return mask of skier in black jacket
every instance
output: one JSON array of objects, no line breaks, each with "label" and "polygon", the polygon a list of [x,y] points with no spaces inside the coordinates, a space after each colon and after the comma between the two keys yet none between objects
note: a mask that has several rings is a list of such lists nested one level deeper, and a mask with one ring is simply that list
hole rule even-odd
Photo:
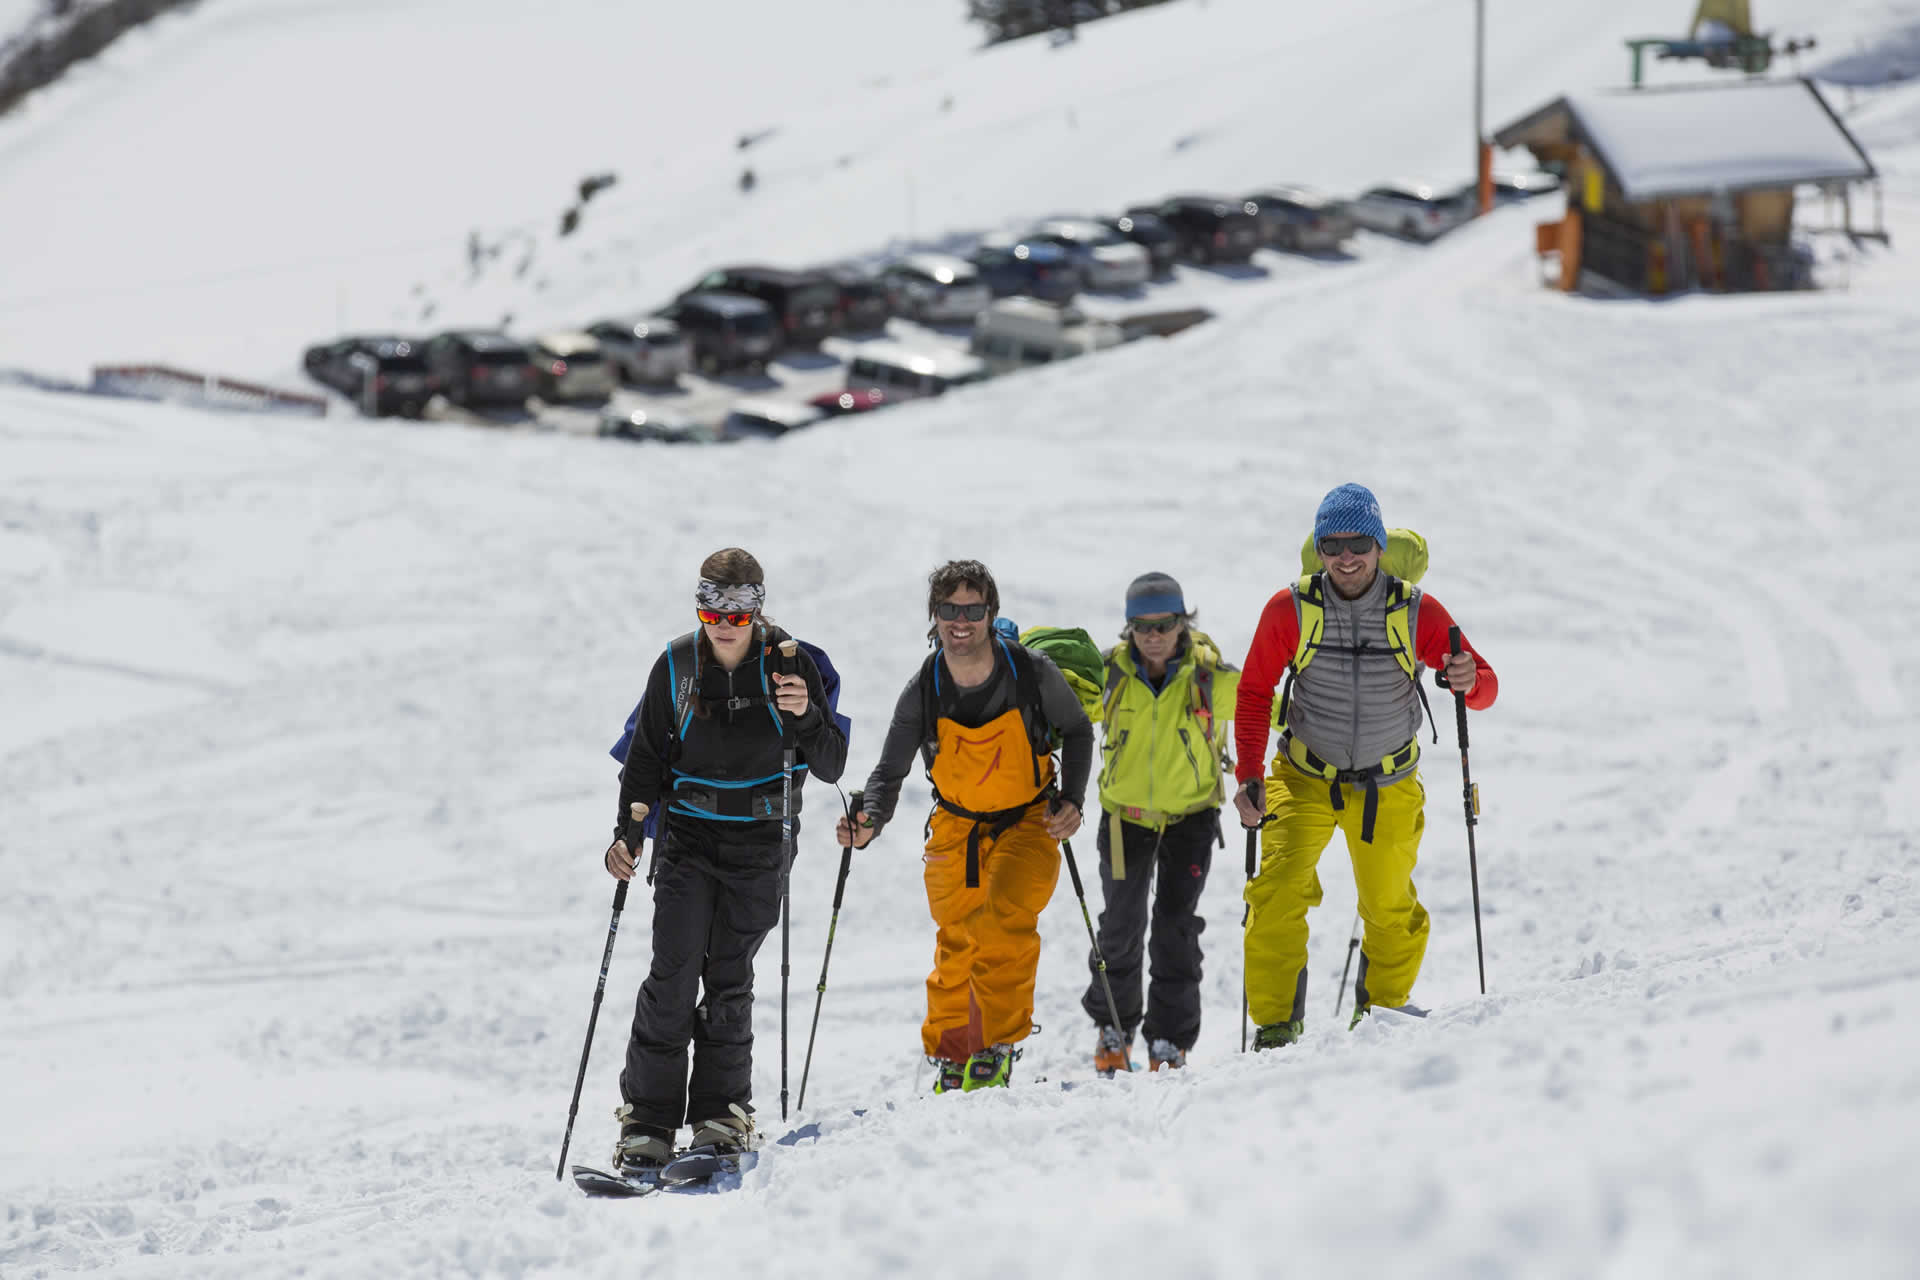
[{"label": "skier in black jacket", "polygon": [[761,567],[747,551],[729,547],[703,561],[696,596],[699,629],[674,641],[653,666],[623,770],[615,840],[604,855],[608,871],[619,879],[631,879],[647,813],[664,804],[655,847],[651,970],[640,989],[621,1084],[621,1135],[613,1158],[623,1173],[646,1172],[670,1159],[682,1121],[693,1126],[691,1145],[744,1151],[757,1144],[750,1106],[753,960],[765,936],[779,920],[782,867],[783,748],[788,733],[798,748],[791,809],[798,814],[805,776],[836,782],[844,769],[848,741],[828,710],[820,672],[803,648],[785,660],[780,647],[788,634],[761,615],[766,592]]}]

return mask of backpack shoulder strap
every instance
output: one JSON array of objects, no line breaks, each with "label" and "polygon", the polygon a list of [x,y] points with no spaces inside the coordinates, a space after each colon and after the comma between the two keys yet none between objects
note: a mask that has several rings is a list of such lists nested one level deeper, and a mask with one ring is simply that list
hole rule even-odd
[{"label": "backpack shoulder strap", "polygon": [[1434,736],[1434,743],[1438,743],[1437,727],[1420,675],[1415,639],[1417,635],[1417,612],[1422,593],[1419,588],[1402,579],[1389,575],[1385,618],[1388,644],[1393,655],[1412,683],[1421,704],[1425,718]]},{"label": "backpack shoulder strap", "polygon": [[666,650],[670,688],[673,698],[673,708],[669,736],[669,749],[666,764],[670,768],[677,764],[682,743],[692,715],[692,700],[700,678],[700,665],[697,633],[690,632],[672,641]]},{"label": "backpack shoulder strap", "polygon": [[923,727],[922,748],[923,758],[929,767],[938,747],[939,736],[938,721],[941,712],[943,691],[940,687],[940,651],[936,648],[924,661],[919,674]]}]

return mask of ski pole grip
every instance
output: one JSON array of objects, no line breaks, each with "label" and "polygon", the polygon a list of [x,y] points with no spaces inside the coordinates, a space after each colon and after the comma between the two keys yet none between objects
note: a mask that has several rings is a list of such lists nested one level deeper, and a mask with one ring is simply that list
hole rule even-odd
[{"label": "ski pole grip", "polygon": [[630,880],[617,880],[612,909],[616,915],[624,910]]},{"label": "ski pole grip", "polygon": [[1451,625],[1449,631],[1450,652],[1454,657],[1463,654],[1463,649],[1460,628],[1456,625]]},{"label": "ski pole grip", "polygon": [[798,642],[792,638],[788,638],[780,643],[778,647],[780,656],[778,666],[780,673],[786,675],[794,674],[797,666],[797,654]]}]

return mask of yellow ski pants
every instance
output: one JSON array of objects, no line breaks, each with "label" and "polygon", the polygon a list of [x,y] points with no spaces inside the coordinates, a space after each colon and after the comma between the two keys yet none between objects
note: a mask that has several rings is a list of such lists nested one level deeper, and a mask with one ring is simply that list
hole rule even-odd
[{"label": "yellow ski pants", "polygon": [[1411,878],[1424,828],[1424,788],[1417,773],[1380,789],[1373,842],[1361,842],[1364,787],[1343,787],[1344,808],[1333,809],[1328,782],[1308,776],[1279,755],[1266,782],[1267,809],[1273,820],[1263,829],[1261,867],[1244,892],[1249,909],[1244,942],[1246,983],[1251,1019],[1257,1026],[1303,1019],[1308,936],[1307,911],[1323,901],[1317,865],[1336,828],[1345,833],[1364,923],[1360,985],[1372,1003],[1395,1006],[1406,1003],[1421,967],[1429,931],[1429,915],[1420,904]]}]

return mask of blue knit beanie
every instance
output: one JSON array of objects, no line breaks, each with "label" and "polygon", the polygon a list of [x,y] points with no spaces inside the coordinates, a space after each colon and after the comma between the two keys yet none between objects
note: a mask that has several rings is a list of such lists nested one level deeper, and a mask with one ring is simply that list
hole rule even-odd
[{"label": "blue knit beanie", "polygon": [[1125,603],[1125,617],[1130,620],[1139,616],[1162,613],[1181,615],[1186,614],[1182,590],[1177,581],[1165,573],[1152,572],[1137,577],[1128,587]]},{"label": "blue knit beanie", "polygon": [[1345,532],[1370,535],[1383,550],[1386,542],[1386,532],[1378,500],[1366,487],[1356,483],[1348,483],[1336,487],[1324,497],[1317,511],[1314,527],[1315,543],[1328,536]]}]

